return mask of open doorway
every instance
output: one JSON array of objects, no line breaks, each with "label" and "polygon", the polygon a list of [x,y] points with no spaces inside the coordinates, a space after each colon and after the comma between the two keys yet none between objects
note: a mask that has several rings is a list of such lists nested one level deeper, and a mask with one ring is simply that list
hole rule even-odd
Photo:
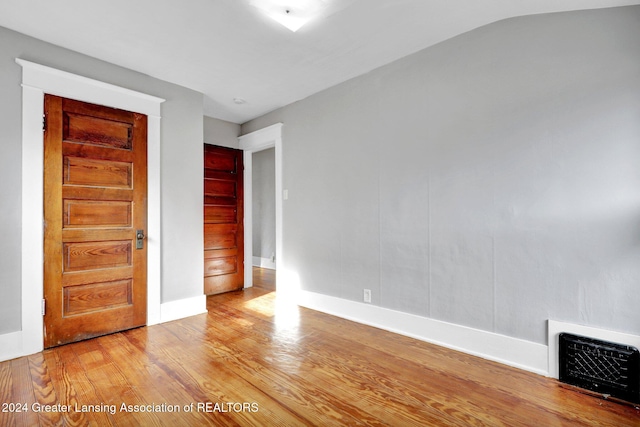
[{"label": "open doorway", "polygon": [[253,266],[261,269],[276,270],[275,212],[275,146],[264,150],[253,153],[252,195],[253,253]]},{"label": "open doorway", "polygon": [[[281,131],[282,124],[279,123],[239,137],[239,145],[244,154],[244,177],[245,189],[244,193],[245,207],[244,218],[245,250],[245,288],[253,287],[254,256],[258,257],[257,263],[277,267],[281,272],[284,264],[282,257],[283,250],[282,245],[282,147]],[[269,190],[267,185],[253,185],[253,177],[254,173],[259,175],[258,180],[266,174],[273,176],[273,190]],[[274,212],[274,221],[262,217],[265,205],[273,206]],[[264,202],[259,206],[254,204],[254,191],[261,194],[257,195],[258,200],[266,198],[270,195],[272,201]],[[254,166],[254,162],[261,162],[270,157],[270,148],[273,155],[272,169],[268,162]],[[267,236],[271,231],[273,236],[272,243]],[[260,240],[254,246],[254,235]],[[254,215],[255,208],[262,212]],[[253,254],[256,247],[258,256]],[[274,225],[270,228],[268,222]],[[275,269],[270,272],[275,273]]]}]

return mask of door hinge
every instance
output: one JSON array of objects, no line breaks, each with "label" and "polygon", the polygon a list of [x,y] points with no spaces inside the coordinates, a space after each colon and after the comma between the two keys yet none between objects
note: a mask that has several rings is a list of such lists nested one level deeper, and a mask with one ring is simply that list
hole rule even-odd
[{"label": "door hinge", "polygon": [[46,299],[42,299],[41,304],[41,313],[44,317],[45,314]]},{"label": "door hinge", "polygon": [[43,114],[43,126],[42,128],[43,132],[46,131],[46,116],[47,115]]}]

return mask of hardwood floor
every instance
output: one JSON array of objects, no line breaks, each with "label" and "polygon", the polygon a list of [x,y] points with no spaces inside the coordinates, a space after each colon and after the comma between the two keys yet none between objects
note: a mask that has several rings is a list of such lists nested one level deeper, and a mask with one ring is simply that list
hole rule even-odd
[{"label": "hardwood floor", "polygon": [[276,291],[276,271],[271,269],[253,267],[253,274],[254,286],[261,288],[268,291]]},{"label": "hardwood floor", "polygon": [[560,385],[557,381],[310,310],[289,305],[276,298],[271,272],[258,272],[252,289],[208,297],[208,314],[137,329],[51,349],[38,354],[0,363],[0,426],[72,425],[191,426],[209,425],[222,426],[372,425],[413,426],[640,426],[639,409],[586,395]]}]

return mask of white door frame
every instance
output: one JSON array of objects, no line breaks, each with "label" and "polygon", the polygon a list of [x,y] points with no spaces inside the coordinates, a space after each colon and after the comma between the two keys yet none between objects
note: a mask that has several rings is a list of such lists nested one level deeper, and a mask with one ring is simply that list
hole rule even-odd
[{"label": "white door frame", "polygon": [[23,90],[22,109],[22,281],[22,331],[13,335],[12,342],[14,357],[36,353],[43,349],[43,319],[42,315],[43,289],[43,199],[44,195],[43,178],[43,129],[44,93],[144,114],[148,117],[148,223],[147,326],[160,322],[161,309],[160,174],[160,131],[161,105],[163,99],[16,58],[17,63],[22,66],[22,86]]},{"label": "white door frame", "polygon": [[252,191],[252,165],[253,153],[275,147],[275,220],[276,260],[278,271],[283,271],[283,245],[282,230],[283,204],[282,171],[283,167],[282,156],[282,122],[273,125],[239,137],[239,147],[243,152],[244,174],[244,261],[245,268],[244,281],[245,288],[253,286],[252,273],[253,261],[253,250]]}]

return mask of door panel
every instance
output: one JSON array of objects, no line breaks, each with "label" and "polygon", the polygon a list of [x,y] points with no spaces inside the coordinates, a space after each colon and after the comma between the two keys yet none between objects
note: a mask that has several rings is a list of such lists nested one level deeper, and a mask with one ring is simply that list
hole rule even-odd
[{"label": "door panel", "polygon": [[236,184],[235,182],[211,179],[207,179],[209,180],[205,180],[205,194],[216,197],[228,197],[233,198],[237,197],[236,192]]},{"label": "door panel", "polygon": [[99,202],[93,201],[71,200],[64,200],[64,206],[63,219],[65,228],[77,227],[82,228],[89,226],[94,227],[132,227],[132,202],[110,201]]},{"label": "door panel", "polygon": [[125,280],[87,284],[83,284],[76,286],[69,286],[64,288],[64,307],[63,312],[65,316],[70,316],[87,313],[107,307],[111,308],[128,306],[132,304],[132,279],[123,279]]},{"label": "door panel", "polygon": [[46,95],[45,100],[46,128],[44,138],[45,170],[45,242],[44,289],[46,308],[44,319],[45,329],[45,348],[144,325],[146,321],[146,248],[136,249],[136,230],[146,230],[147,171],[146,160],[147,119],[144,115]]},{"label": "door panel", "polygon": [[240,289],[244,286],[243,184],[242,151],[204,144],[204,280],[205,294],[215,294]]},{"label": "door panel", "polygon": [[63,243],[63,272],[86,271],[96,269],[123,267],[132,265],[132,243],[130,239],[123,241],[93,242],[81,242]]},{"label": "door panel", "polygon": [[225,249],[232,248],[236,246],[236,232],[232,230],[223,231],[219,231],[219,228],[212,224],[204,224],[205,240],[205,248],[210,250],[215,249]]},{"label": "door panel", "polygon": [[[237,206],[205,206],[204,210],[204,214],[205,224],[231,224],[236,222],[237,218]],[[215,203],[215,201],[211,201],[208,203]]]},{"label": "door panel", "polygon": [[221,257],[210,259],[205,259],[205,274],[215,275],[219,275],[233,273],[237,271],[237,260],[235,254],[227,257]]},{"label": "door panel", "polygon": [[64,168],[63,183],[66,185],[74,185],[100,187],[123,188],[130,189],[132,184],[132,172],[130,163],[118,162],[104,160],[98,161],[74,157],[68,155],[64,157]]}]

